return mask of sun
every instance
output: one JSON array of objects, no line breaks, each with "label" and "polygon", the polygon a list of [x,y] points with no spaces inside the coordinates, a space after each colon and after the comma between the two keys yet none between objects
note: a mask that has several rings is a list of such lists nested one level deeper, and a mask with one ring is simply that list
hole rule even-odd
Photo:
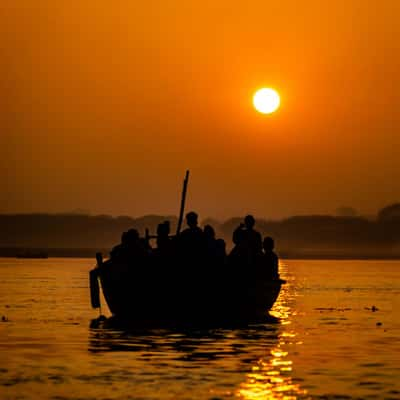
[{"label": "sun", "polygon": [[255,109],[259,112],[263,114],[268,114],[272,113],[278,109],[280,105],[280,97],[277,91],[273,89],[269,88],[261,88],[254,93],[253,100],[253,104]]}]

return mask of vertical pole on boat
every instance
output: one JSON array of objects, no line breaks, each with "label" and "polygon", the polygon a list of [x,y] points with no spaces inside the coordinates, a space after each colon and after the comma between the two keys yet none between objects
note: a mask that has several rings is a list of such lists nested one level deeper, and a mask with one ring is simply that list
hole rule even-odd
[{"label": "vertical pole on boat", "polygon": [[183,218],[185,206],[186,196],[188,183],[189,177],[189,170],[187,170],[183,184],[182,194],[181,199],[180,210],[178,222],[177,227],[176,235],[179,235],[182,225]]},{"label": "vertical pole on boat", "polygon": [[[98,269],[102,266],[103,262],[103,257],[101,252],[97,252],[96,254],[97,268]],[[99,318],[101,317],[102,313],[101,307],[100,292],[100,287],[99,290]],[[97,280],[99,284],[99,275],[97,275]]]},{"label": "vertical pole on boat", "polygon": [[92,304],[93,306],[96,302],[98,304],[99,312],[99,317],[102,315],[101,312],[100,289],[99,286],[99,268],[102,266],[103,262],[103,257],[101,252],[97,252],[96,254],[96,258],[97,264],[95,270],[95,276],[96,282],[93,288],[94,289],[90,288],[96,292],[94,295],[95,299],[95,301],[92,296]]}]

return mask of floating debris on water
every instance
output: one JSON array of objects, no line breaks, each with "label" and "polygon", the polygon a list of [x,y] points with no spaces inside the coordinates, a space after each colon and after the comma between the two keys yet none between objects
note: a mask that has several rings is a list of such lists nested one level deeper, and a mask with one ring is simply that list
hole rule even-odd
[{"label": "floating debris on water", "polygon": [[364,307],[364,309],[370,311],[375,312],[379,310],[374,304],[371,308],[367,307]]}]

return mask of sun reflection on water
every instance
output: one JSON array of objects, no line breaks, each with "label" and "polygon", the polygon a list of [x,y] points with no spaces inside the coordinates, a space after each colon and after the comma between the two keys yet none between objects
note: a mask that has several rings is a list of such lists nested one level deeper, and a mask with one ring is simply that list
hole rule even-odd
[{"label": "sun reflection on water", "polygon": [[281,331],[278,335],[278,344],[273,348],[252,367],[252,371],[246,375],[246,380],[239,387],[236,393],[239,398],[250,400],[294,400],[300,397],[303,398],[307,394],[306,390],[302,389],[298,383],[293,382],[292,374],[293,368],[293,363],[287,350],[288,345],[295,343],[302,344],[296,340],[296,333],[289,329],[291,322],[290,318],[295,314],[291,312],[290,301],[290,281],[282,288],[279,298],[270,314],[280,319]]}]

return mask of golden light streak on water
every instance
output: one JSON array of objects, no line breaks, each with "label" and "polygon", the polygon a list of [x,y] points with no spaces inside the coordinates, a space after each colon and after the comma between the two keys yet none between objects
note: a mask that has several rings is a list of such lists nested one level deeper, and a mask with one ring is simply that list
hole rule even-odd
[{"label": "golden light streak on water", "polygon": [[253,365],[252,372],[247,374],[246,379],[239,387],[236,394],[239,398],[247,400],[294,400],[301,396],[307,395],[307,391],[301,388],[299,384],[293,382],[291,374],[293,361],[290,358],[290,354],[283,346],[290,343],[298,334],[288,329],[291,323],[290,319],[292,315],[288,300],[288,293],[290,293],[290,281],[283,288],[271,314],[280,319],[280,325],[283,329],[278,336],[278,345],[269,351],[264,358],[259,359],[257,365]]}]

